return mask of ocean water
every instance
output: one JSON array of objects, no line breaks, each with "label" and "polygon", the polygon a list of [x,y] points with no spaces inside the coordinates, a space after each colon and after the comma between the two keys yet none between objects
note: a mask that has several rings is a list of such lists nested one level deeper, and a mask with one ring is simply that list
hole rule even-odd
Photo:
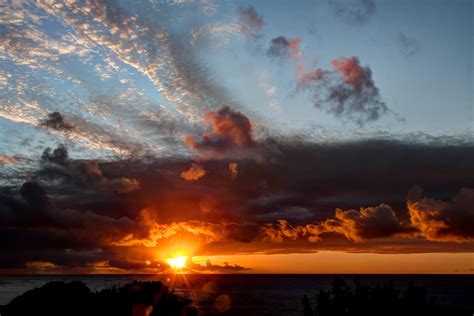
[{"label": "ocean water", "polygon": [[[57,280],[70,281],[75,280],[84,282],[94,291],[121,285],[137,280],[144,281],[159,280],[165,283],[177,293],[191,298],[200,311],[211,313],[216,312],[216,302],[224,302],[230,306],[229,315],[302,315],[302,309],[300,303],[302,295],[306,295],[314,302],[315,295],[321,289],[328,289],[335,275],[265,275],[245,274],[227,275],[205,274],[176,275],[42,275],[0,276],[0,305],[7,304],[10,300],[28,290],[41,286],[50,281]],[[429,297],[439,303],[460,306],[474,310],[474,275],[359,275],[360,280],[369,285],[385,284],[392,280],[397,288],[404,289],[412,282],[416,285],[426,287]],[[344,276],[348,281],[352,280],[352,276]]]}]

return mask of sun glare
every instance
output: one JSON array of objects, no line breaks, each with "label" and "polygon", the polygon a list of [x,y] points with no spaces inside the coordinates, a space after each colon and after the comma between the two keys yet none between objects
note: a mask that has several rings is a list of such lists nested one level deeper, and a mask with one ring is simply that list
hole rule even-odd
[{"label": "sun glare", "polygon": [[187,256],[180,256],[176,257],[170,258],[166,260],[169,265],[175,270],[179,270],[183,269],[186,266]]}]

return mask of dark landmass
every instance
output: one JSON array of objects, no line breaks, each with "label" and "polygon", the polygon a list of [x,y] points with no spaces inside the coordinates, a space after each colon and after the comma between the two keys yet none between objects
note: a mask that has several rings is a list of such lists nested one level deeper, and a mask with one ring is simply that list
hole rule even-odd
[{"label": "dark landmass", "polygon": [[92,292],[83,282],[77,281],[68,282],[54,281],[48,283],[41,287],[30,290],[15,298],[7,305],[0,307],[0,315],[5,316],[25,316],[36,315],[59,316],[102,316],[106,315],[121,316],[197,316],[197,310],[189,299],[179,296],[169,291],[168,287],[159,281],[149,282],[135,282],[119,287],[115,287],[96,292]]},{"label": "dark landmass", "polygon": [[332,282],[330,290],[320,290],[316,296],[316,304],[312,305],[310,300],[307,295],[303,296],[301,302],[303,306],[303,316],[374,316],[378,315],[391,316],[418,316],[425,315],[436,316],[447,315],[472,316],[473,312],[457,306],[436,304],[427,294],[427,288],[416,286],[412,283],[403,291],[395,288],[394,283],[390,282],[383,286],[379,286],[371,287],[360,282],[358,278],[354,278],[352,286],[342,278],[337,277]]},{"label": "dark landmass", "polygon": [[[180,296],[170,291],[168,287],[159,281],[137,281],[118,287],[114,287],[95,292],[90,290],[84,282],[78,281],[65,282],[61,281],[52,281],[41,287],[30,290],[16,297],[8,304],[0,307],[0,316],[29,316],[33,315],[64,316],[102,316],[106,315],[117,316],[198,316],[198,311],[189,298]],[[350,282],[341,277],[335,277],[332,282],[330,288],[311,295],[303,296],[301,302],[301,316],[381,316],[421,316],[425,315],[436,316],[469,316],[473,315],[473,310],[463,307],[436,303],[427,293],[426,288],[411,284],[405,289],[397,288],[392,281],[382,285],[370,286],[361,282],[359,278],[355,276]],[[208,315],[240,315],[239,306],[235,305],[231,308],[222,312],[216,310]],[[252,291],[252,284],[248,283],[248,291]],[[277,312],[264,315],[282,315]],[[248,311],[247,315],[254,315],[253,311]],[[293,290],[288,287],[287,291]]]}]

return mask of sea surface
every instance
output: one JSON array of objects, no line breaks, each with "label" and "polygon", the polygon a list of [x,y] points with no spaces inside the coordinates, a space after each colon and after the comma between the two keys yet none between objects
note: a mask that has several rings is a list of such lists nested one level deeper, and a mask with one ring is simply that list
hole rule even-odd
[{"label": "sea surface", "polygon": [[[165,283],[178,294],[184,295],[192,299],[201,312],[216,312],[216,300],[230,305],[230,314],[241,315],[302,315],[301,297],[306,294],[314,303],[316,294],[321,289],[328,289],[335,275],[266,275],[244,274],[229,275],[207,274],[177,274],[175,275],[40,275],[0,276],[0,305],[7,304],[10,300],[28,290],[41,286],[50,281],[57,280],[70,281],[74,280],[85,282],[91,290],[95,291],[125,284],[137,280],[144,281],[159,280]],[[460,306],[474,311],[474,275],[358,275],[359,279],[369,285],[383,285],[392,280],[397,288],[404,289],[412,282],[416,285],[425,287],[431,300],[435,300],[436,303]],[[341,276],[350,281],[353,276]]]}]

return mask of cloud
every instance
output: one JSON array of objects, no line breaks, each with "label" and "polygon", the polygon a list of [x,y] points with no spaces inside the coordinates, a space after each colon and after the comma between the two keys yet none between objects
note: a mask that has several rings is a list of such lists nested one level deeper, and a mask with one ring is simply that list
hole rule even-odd
[{"label": "cloud", "polygon": [[[201,163],[207,172],[205,181],[183,181],[178,175],[196,161],[187,156],[160,157],[140,160],[128,159],[104,162],[76,159],[70,156],[65,147],[50,151],[22,185],[0,187],[0,249],[11,252],[10,256],[0,259],[1,268],[24,267],[26,262],[47,261],[59,266],[78,266],[92,269],[101,262],[110,262],[108,269],[135,265],[146,269],[150,251],[156,253],[180,244],[191,245],[195,255],[212,255],[228,253],[283,253],[328,250],[383,253],[462,252],[474,250],[469,229],[472,217],[470,191],[459,190],[460,197],[446,203],[447,196],[461,188],[474,188],[474,149],[471,145],[450,139],[449,144],[383,140],[351,142],[309,143],[299,138],[270,138],[253,141],[264,156],[272,156],[263,163],[246,157],[210,157]],[[408,209],[406,194],[415,182],[424,187],[433,199],[409,197]],[[238,163],[238,177],[232,180],[229,169],[229,163]],[[120,191],[112,184],[119,181]],[[411,220],[414,214],[422,220]],[[150,269],[158,269],[153,262]]]},{"label": "cloud", "polygon": [[343,235],[349,240],[359,242],[367,239],[378,238],[386,238],[402,234],[413,232],[413,229],[405,226],[400,222],[394,211],[389,205],[382,204],[375,207],[360,208],[360,210],[349,210],[345,211],[341,209],[336,209],[335,219],[328,219],[315,226],[311,224],[307,226],[308,233],[312,236],[308,237],[310,241],[317,241],[321,240],[321,235],[327,233],[335,233]]},{"label": "cloud", "polygon": [[316,82],[319,82],[326,79],[327,77],[331,75],[331,71],[320,69],[322,68],[317,68],[311,71],[307,72],[301,64],[295,66],[295,74],[298,78],[298,80],[297,84],[299,89],[306,89],[310,88],[310,85]]},{"label": "cloud", "polygon": [[41,125],[55,130],[64,131],[68,131],[73,129],[73,126],[66,122],[63,115],[59,112],[51,112],[53,113],[49,113],[47,118],[41,122]]},{"label": "cloud", "polygon": [[27,181],[21,186],[20,193],[23,199],[30,205],[41,209],[48,206],[49,202],[46,191],[38,182],[34,181]]},{"label": "cloud", "polygon": [[298,58],[302,56],[302,54],[300,50],[300,46],[302,41],[300,38],[296,38],[288,39],[283,36],[279,36],[272,39],[269,47],[266,54],[270,57],[279,58],[287,57]]},{"label": "cloud", "polygon": [[44,150],[41,158],[43,162],[50,162],[59,164],[64,165],[68,162],[69,156],[68,151],[65,145],[59,143],[58,147],[51,152],[51,148],[49,148],[49,147]]},{"label": "cloud", "polygon": [[[0,57],[8,66],[0,71],[7,99],[0,105],[0,117],[35,134],[36,143],[59,143],[66,136],[68,145],[46,150],[38,162],[39,151],[32,150],[28,173],[16,168],[0,189],[0,249],[9,256],[0,257],[0,267],[46,268],[56,266],[121,269],[160,269],[160,262],[148,257],[180,243],[191,245],[196,254],[310,252],[327,249],[363,252],[472,252],[472,188],[474,184],[474,153],[472,141],[446,137],[441,141],[426,134],[414,141],[409,138],[397,141],[382,139],[355,142],[329,141],[298,135],[284,137],[257,129],[263,123],[237,105],[226,107],[221,104],[236,104],[202,61],[194,37],[207,32],[210,41],[216,42],[228,35],[246,39],[260,39],[264,24],[263,17],[251,6],[238,8],[237,15],[223,21],[214,20],[204,24],[198,7],[204,6],[208,15],[216,9],[213,3],[163,3],[158,7],[150,1],[134,7],[112,1],[54,1],[26,4],[11,2],[1,8],[5,29]],[[341,118],[355,121],[360,125],[377,120],[390,111],[382,100],[369,67],[361,65],[356,57],[333,59],[331,69],[305,70],[302,66],[301,39],[280,37],[271,40],[267,55],[297,59],[298,91],[311,93],[315,106]],[[330,3],[346,22],[362,26],[375,13],[373,1],[356,1],[353,6],[342,6],[339,0]],[[425,187],[431,198],[410,196],[407,207],[406,192],[416,183]],[[210,263],[197,268],[228,271],[242,270],[240,266]],[[276,89],[263,78],[262,86],[269,97],[275,96]],[[15,163],[16,156],[0,156],[0,164]],[[51,34],[44,25],[64,25],[57,33]],[[205,181],[183,181],[178,174],[191,179],[206,176]],[[410,53],[410,39],[398,38]],[[12,143],[2,148],[20,148],[20,144]],[[463,187],[451,202],[446,199]],[[109,93],[111,86],[117,87],[117,93]],[[180,140],[186,134],[186,149]]]},{"label": "cloud", "polygon": [[299,76],[298,87],[301,91],[307,90],[311,91],[314,104],[315,107],[322,109],[338,118],[346,118],[362,126],[367,123],[375,121],[390,111],[386,104],[382,101],[378,89],[373,81],[371,69],[367,66],[365,67],[361,66],[358,57],[336,58],[331,61],[334,71],[323,70],[318,68],[311,72],[307,72],[301,67],[296,69],[296,74]]},{"label": "cloud", "polygon": [[[119,240],[132,231],[138,228],[131,219],[121,218],[116,219],[111,217],[101,215],[91,211],[83,211],[66,208],[59,208],[50,199],[44,186],[36,181],[26,181],[19,190],[21,198],[12,195],[4,194],[0,195],[0,223],[2,227],[2,233],[5,233],[4,228],[13,227],[24,227],[35,230],[42,233],[44,240],[41,240],[49,247],[55,247],[51,239],[62,238],[63,247],[78,247],[86,247],[90,245],[97,247],[105,246],[115,240]],[[24,241],[29,240],[23,233]],[[69,235],[65,238],[62,234]],[[28,247],[26,244],[22,247]]]},{"label": "cloud", "polygon": [[245,267],[236,264],[232,265],[225,261],[223,265],[213,264],[212,263],[210,259],[207,259],[205,265],[203,265],[196,263],[190,258],[189,257],[186,263],[187,269],[191,270],[192,271],[202,271],[228,273],[243,271],[252,269]]},{"label": "cloud", "polygon": [[2,166],[8,164],[16,164],[21,162],[25,160],[24,159],[20,157],[16,156],[0,155],[0,166]]},{"label": "cloud", "polygon": [[62,181],[64,185],[68,183],[73,183],[82,186],[94,186],[109,191],[123,194],[131,192],[140,188],[140,183],[135,179],[129,178],[122,176],[110,179],[104,176],[97,161],[93,160],[76,160],[70,159],[67,148],[61,143],[58,147],[51,152],[51,148],[46,148],[43,153],[41,159],[43,166],[37,175],[50,179],[54,179]]},{"label": "cloud", "polygon": [[254,37],[258,37],[260,31],[263,26],[264,22],[262,15],[260,15],[252,5],[246,7],[242,6],[238,8],[238,23],[240,27],[240,32],[245,35]]},{"label": "cloud", "polygon": [[399,45],[400,51],[404,56],[409,57],[410,57],[418,53],[421,48],[421,45],[419,41],[415,38],[411,37],[406,34],[402,32],[400,32],[397,37],[396,40],[397,44]]},{"label": "cloud", "polygon": [[329,4],[332,8],[335,15],[339,18],[346,23],[351,25],[360,26],[365,25],[376,12],[376,6],[374,0],[352,0],[348,1],[334,0],[329,0]]},{"label": "cloud", "polygon": [[231,174],[232,179],[235,180],[238,175],[238,164],[236,162],[232,162],[228,164],[229,171]]},{"label": "cloud", "polygon": [[307,231],[306,227],[302,226],[293,226],[285,220],[278,220],[278,224],[266,224],[261,227],[261,238],[265,241],[280,243],[286,239],[295,240],[304,236],[307,235]]},{"label": "cloud", "polygon": [[123,256],[118,256],[113,258],[106,261],[106,266],[121,269],[127,271],[149,271],[165,273],[170,272],[172,268],[163,260],[147,260],[143,258],[135,260],[130,260]]},{"label": "cloud", "polygon": [[49,270],[53,269],[58,268],[58,266],[51,262],[43,261],[30,261],[32,262],[27,262],[26,261],[25,266],[30,269],[41,270]]},{"label": "cloud", "polygon": [[[143,3],[132,8],[125,3],[87,1],[53,1],[49,3],[37,2],[28,7],[18,3],[9,3],[2,8],[2,21],[5,25],[4,49],[0,52],[2,60],[13,66],[1,73],[9,80],[4,92],[8,99],[0,105],[0,117],[11,121],[36,127],[46,126],[51,134],[64,137],[60,132],[68,131],[68,140],[75,145],[80,144],[86,151],[110,157],[111,151],[116,155],[136,155],[138,151],[155,154],[166,149],[158,136],[151,138],[145,125],[158,116],[168,116],[188,129],[202,108],[213,108],[230,101],[228,91],[214,81],[211,71],[196,55],[196,51],[187,41],[187,26],[180,32],[170,32],[176,24],[189,14],[196,14],[203,7],[208,9],[212,7],[203,3],[190,6],[180,6],[180,10],[173,10],[178,19],[170,19],[153,3]],[[53,35],[48,28],[35,22],[41,20],[65,26]],[[162,104],[142,93],[143,82],[147,82],[145,89],[161,95]],[[78,110],[66,116],[61,109],[65,107]],[[101,105],[94,102],[100,90]],[[117,86],[116,90],[102,89],[109,85]],[[167,127],[159,128],[160,121],[154,126],[164,132]],[[160,8],[171,6],[171,3],[163,3]],[[70,60],[76,60],[77,66],[72,67]],[[57,112],[50,113],[50,108],[58,108]],[[170,108],[178,109],[171,114]],[[114,106],[105,106],[106,101]],[[46,133],[43,127],[39,133]]]},{"label": "cloud", "polygon": [[200,165],[195,163],[192,163],[190,167],[182,172],[181,172],[180,176],[187,181],[195,181],[205,176],[206,172],[204,168]]},{"label": "cloud", "polygon": [[200,25],[196,27],[191,31],[190,38],[191,45],[203,44],[203,43],[207,44],[212,48],[221,48],[226,47],[229,43],[232,37],[241,37],[246,35],[241,32],[242,27],[237,23],[232,22],[228,23],[224,22],[217,22],[210,25]]},{"label": "cloud", "polygon": [[259,226],[254,223],[248,223],[224,221],[217,223],[194,220],[183,221],[166,224],[161,224],[157,217],[158,215],[155,209],[145,209],[140,212],[140,219],[141,227],[148,227],[148,236],[145,238],[138,238],[133,235],[127,235],[123,240],[115,242],[114,245],[122,246],[139,245],[143,245],[147,247],[153,247],[159,244],[166,239],[177,239],[181,238],[185,240],[189,237],[197,245],[201,245],[218,241],[235,241],[248,243],[255,239],[258,235],[259,231]]},{"label": "cloud", "polygon": [[461,242],[468,242],[474,240],[474,188],[462,188],[454,197],[451,201],[442,201],[422,196],[423,190],[419,187],[415,187],[409,191],[407,205],[411,222],[414,227],[418,228],[422,236],[429,240],[444,242],[448,241]]},{"label": "cloud", "polygon": [[122,194],[129,193],[139,189],[140,188],[140,184],[138,180],[125,177],[122,177],[118,178],[110,179],[106,180],[107,184],[107,189],[113,192],[114,192]]},{"label": "cloud", "polygon": [[358,58],[354,57],[350,57],[346,58],[332,59],[331,63],[334,69],[341,74],[344,82],[345,83],[352,86],[357,90],[361,90],[363,86],[374,86],[371,77],[371,72],[369,68],[363,68],[360,64]]},{"label": "cloud", "polygon": [[257,12],[255,8],[251,5],[247,6],[242,6],[238,7],[236,17],[235,19],[227,19],[223,22],[219,21],[208,24],[200,24],[192,28],[190,35],[190,42],[192,46],[199,45],[206,48],[222,48],[228,45],[232,37],[237,38],[249,39],[256,40],[262,37],[261,30],[264,24],[263,16]]},{"label": "cloud", "polygon": [[207,112],[204,117],[205,121],[210,124],[210,128],[202,136],[200,140],[193,135],[186,135],[185,142],[188,147],[197,151],[204,157],[223,157],[241,152],[247,149],[254,147],[255,143],[252,134],[253,127],[249,118],[240,112],[232,110],[229,106],[223,106],[217,111]]}]

